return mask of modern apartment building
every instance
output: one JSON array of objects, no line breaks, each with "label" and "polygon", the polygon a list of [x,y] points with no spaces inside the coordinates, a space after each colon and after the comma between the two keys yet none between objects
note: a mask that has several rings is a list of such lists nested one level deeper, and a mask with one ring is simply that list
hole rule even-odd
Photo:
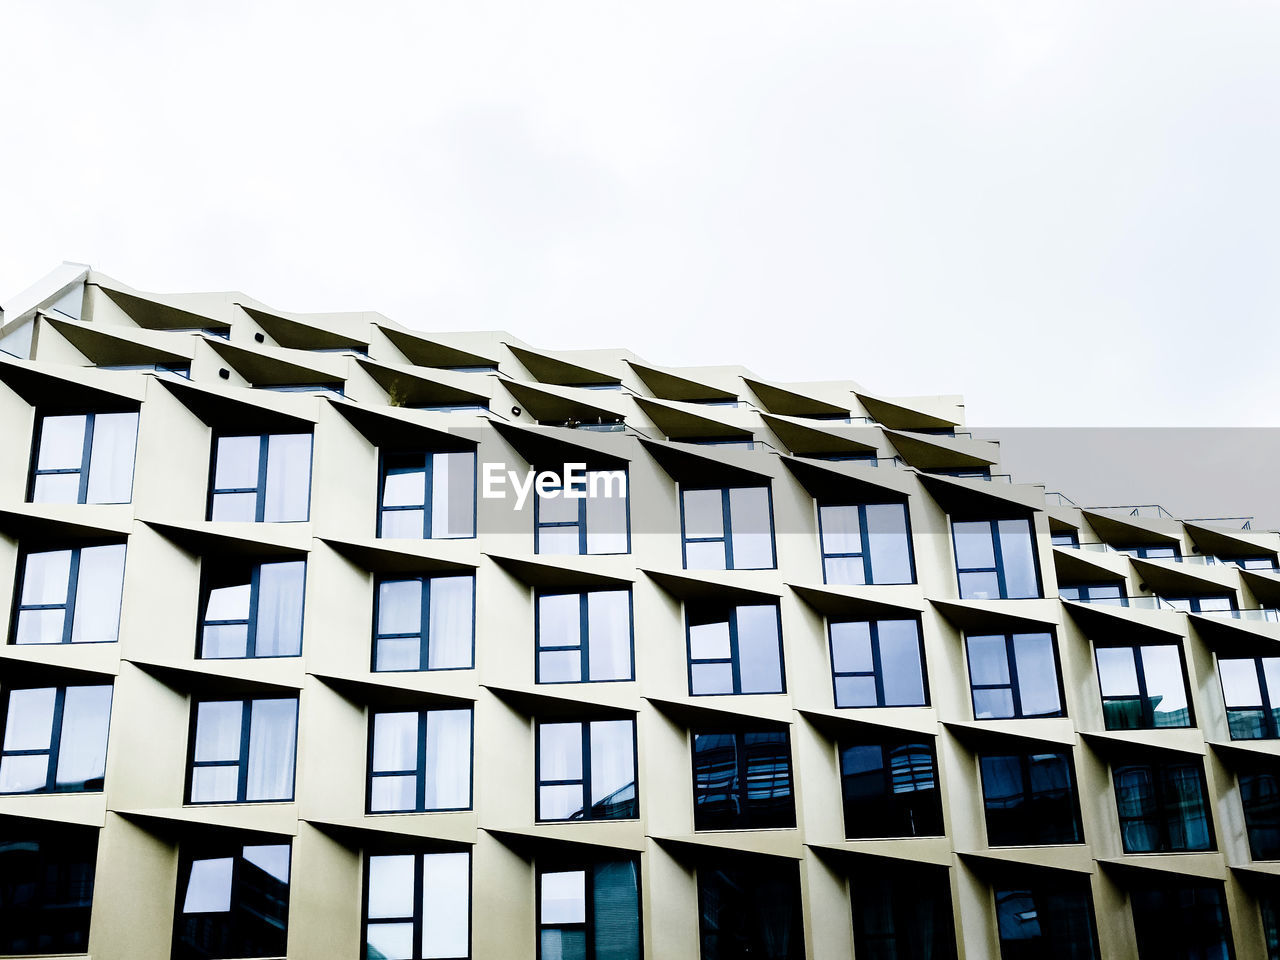
[{"label": "modern apartment building", "polygon": [[781,385],[737,367],[666,369],[623,351],[543,351],[503,333],[444,334],[409,328],[372,313],[294,315],[236,293],[163,295],[138,292],[85,267],[66,264],[5,311],[0,332],[0,580],[8,607],[0,673],[0,954],[127,960],[266,957],[431,960],[887,960],[1280,959],[1280,537],[1223,521],[1178,521],[1153,508],[1087,508],[999,474],[998,446],[966,434],[958,397],[883,398],[852,382]]}]

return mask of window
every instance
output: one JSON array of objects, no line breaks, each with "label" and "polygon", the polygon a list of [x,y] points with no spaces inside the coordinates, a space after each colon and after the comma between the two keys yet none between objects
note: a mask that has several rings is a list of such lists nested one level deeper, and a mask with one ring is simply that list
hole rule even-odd
[{"label": "window", "polygon": [[934,745],[928,742],[845,746],[840,755],[845,833],[847,838],[873,838],[939,836],[944,833]]},{"label": "window", "polygon": [[641,925],[637,861],[628,859],[580,865],[539,866],[537,880],[538,920],[538,960],[641,960]]},{"label": "window", "polygon": [[1038,878],[1026,883],[1000,883],[994,891],[1001,960],[1095,960],[1099,955],[1092,902],[1088,880],[1058,882]]},{"label": "window", "polygon": [[1205,793],[1204,775],[1199,761],[1141,763],[1118,765],[1112,769],[1123,847],[1126,853],[1151,853],[1203,851],[1214,849],[1213,834]]},{"label": "window", "polygon": [[398,958],[402,960],[468,960],[471,954],[471,865],[469,851],[456,852],[410,853],[367,856],[365,863],[364,908],[364,956],[371,958]]},{"label": "window", "polygon": [[368,808],[371,813],[413,811],[465,810],[471,807],[472,785],[472,709],[437,709],[417,712],[385,712],[372,714],[370,734],[370,778]]},{"label": "window", "polygon": [[874,871],[857,871],[850,876],[853,917],[855,957],[873,957],[879,960],[955,960],[956,948],[950,887],[947,869],[920,866],[890,867],[877,865]]},{"label": "window", "polygon": [[1128,606],[1124,583],[1096,583],[1067,586],[1060,586],[1059,591],[1060,598],[1066,600],[1075,600],[1080,602],[1116,606]]},{"label": "window", "polygon": [[118,636],[126,547],[121,543],[28,553],[21,559],[22,574],[13,641],[20,644],[115,642]]},{"label": "window", "polygon": [[1113,547],[1116,551],[1130,556],[1145,559],[1170,559],[1181,560],[1181,554],[1180,547],[1176,544],[1162,544],[1158,545],[1137,545],[1119,546]]},{"label": "window", "polygon": [[698,900],[700,920],[700,960],[740,960],[747,957],[765,960],[804,960],[805,948],[799,886],[799,869],[797,863],[776,858],[742,858],[720,868],[700,867],[697,871]]},{"label": "window", "polygon": [[929,703],[919,621],[914,619],[893,620],[832,622],[829,627],[835,699],[838,708],[924,706]]},{"label": "window", "polygon": [[268,522],[289,522],[306,521],[309,515],[312,439],[310,434],[266,434],[245,436],[221,436],[216,439],[209,511],[209,519],[216,521]]},{"label": "window", "polygon": [[998,599],[1037,598],[1042,596],[1030,521],[1026,519],[955,521],[952,525],[960,599]]},{"label": "window", "polygon": [[117,413],[95,413],[76,415],[47,415],[39,417],[37,427],[38,433],[29,496],[30,503],[118,504],[131,502],[138,417],[138,411]]},{"label": "window", "polygon": [[1270,699],[1274,691],[1280,697],[1280,657],[1258,658],[1219,658],[1218,665],[1231,739],[1275,739],[1280,737],[1280,707]]},{"label": "window", "polygon": [[6,702],[3,744],[0,754],[0,793],[102,791],[113,686],[107,685],[10,689]]},{"label": "window", "polygon": [[1233,956],[1230,927],[1221,883],[1174,883],[1131,888],[1130,895],[1139,960],[1230,960]]},{"label": "window", "polygon": [[689,604],[688,610],[689,683],[691,695],[780,693],[785,691],[779,608],[774,604],[729,607]]},{"label": "window", "polygon": [[384,579],[378,580],[376,597],[373,668],[377,672],[457,669],[468,669],[473,666],[474,610],[475,579],[473,575]]},{"label": "window", "polygon": [[38,825],[34,820],[7,820],[0,827],[0,955],[87,954],[99,830],[63,823]]},{"label": "window", "polygon": [[629,719],[582,722],[549,722],[537,724],[537,820],[542,821],[625,819],[638,817],[635,721]]},{"label": "window", "polygon": [[625,471],[589,471],[584,482],[580,478],[567,489],[555,488],[544,491],[535,487],[535,552],[539,554],[562,555],[585,555],[624,554],[630,551],[627,485],[628,476]]},{"label": "window", "polygon": [[542,593],[538,595],[536,632],[537,636],[536,679],[538,683],[568,683],[630,680],[634,678],[633,661],[633,634],[630,590],[603,590],[569,593]]},{"label": "window", "polygon": [[1280,779],[1273,770],[1254,769],[1241,772],[1239,778],[1242,805],[1252,858],[1256,860],[1280,860]]},{"label": "window", "polygon": [[1191,613],[1205,613],[1233,611],[1237,609],[1234,595],[1224,595],[1220,596],[1160,597],[1162,601],[1169,606],[1181,611]]},{"label": "window", "polygon": [[1072,764],[1069,751],[980,756],[980,763],[988,843],[991,847],[1082,843],[1083,838]]},{"label": "window", "polygon": [[1053,532],[1051,535],[1051,544],[1054,546],[1060,546],[1074,548],[1079,546],[1078,531],[1074,530],[1063,532]]},{"label": "window", "polygon": [[1063,716],[1059,671],[1053,637],[1047,633],[968,636],[966,640],[975,720],[990,719]]},{"label": "window", "polygon": [[1267,960],[1280,960],[1280,901],[1275,890],[1271,890],[1259,896],[1260,908],[1262,918]]},{"label": "window", "polygon": [[697,570],[771,569],[776,567],[772,515],[771,491],[768,486],[707,489],[681,489],[684,568]]},{"label": "window", "polygon": [[256,700],[204,701],[195,703],[191,768],[188,795],[190,803],[258,802],[291,800],[293,796],[298,701],[294,699],[260,699]]},{"label": "window", "polygon": [[1118,647],[1097,647],[1095,651],[1106,730],[1118,730],[1192,726],[1192,721],[1181,649],[1177,643]]},{"label": "window", "polygon": [[225,841],[181,848],[173,950],[173,960],[212,960],[218,958],[284,957],[286,950],[288,919],[291,848],[289,843],[229,844]]},{"label": "window", "polygon": [[378,537],[422,539],[467,538],[475,536],[476,456],[474,451],[424,453],[386,452],[382,456],[378,532]]},{"label": "window", "polygon": [[1258,557],[1240,557],[1222,556],[1217,559],[1223,563],[1233,563],[1242,569],[1252,570],[1275,571],[1280,570],[1280,562],[1275,555]]},{"label": "window", "polygon": [[905,503],[860,505],[824,505],[819,507],[819,520],[824,569],[824,582],[831,584],[903,584],[915,582],[907,508]]},{"label": "window", "polygon": [[694,830],[710,830],[794,827],[796,822],[791,769],[791,755],[788,731],[780,730],[749,732],[695,732],[693,736]]},{"label": "window", "polygon": [[304,592],[306,563],[299,560],[223,566],[207,574],[204,586],[203,616],[198,655],[205,659],[283,657],[298,656],[301,652]]}]

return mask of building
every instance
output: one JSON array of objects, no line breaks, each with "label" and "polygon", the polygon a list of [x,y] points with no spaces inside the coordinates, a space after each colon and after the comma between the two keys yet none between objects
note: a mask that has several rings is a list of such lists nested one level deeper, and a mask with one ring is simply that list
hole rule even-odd
[{"label": "building", "polygon": [[550,352],[501,334],[424,334],[371,313],[298,316],[236,294],[157,295],[135,291],[84,267],[66,264],[7,310],[0,335],[0,420],[11,455],[0,460],[0,580],[13,583],[0,671],[0,954],[134,959],[212,957],[656,960],[1030,957],[1276,960],[1280,881],[1280,563],[1280,536],[1218,521],[1176,521],[1154,508],[1087,508],[998,474],[998,447],[966,434],[958,397],[884,398],[849,383],[777,384],[737,367],[663,369],[623,351]]}]

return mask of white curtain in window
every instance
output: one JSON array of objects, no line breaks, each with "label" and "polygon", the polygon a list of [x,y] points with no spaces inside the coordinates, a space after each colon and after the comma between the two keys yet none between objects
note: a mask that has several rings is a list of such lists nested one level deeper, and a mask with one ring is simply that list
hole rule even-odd
[{"label": "white curtain in window", "polygon": [[428,659],[427,669],[468,668],[472,666],[472,643],[474,578],[470,576],[458,577],[437,577],[430,580]]},{"label": "white curtain in window", "polygon": [[138,412],[99,414],[95,415],[86,499],[88,503],[129,503],[131,498],[138,419]]},{"label": "white curtain in window", "polygon": [[251,719],[246,800],[255,801],[292,799],[294,778],[297,713],[298,702],[294,699],[253,700],[251,711]]},{"label": "white curtain in window", "polygon": [[429,710],[427,718],[425,808],[430,809],[450,809],[471,807],[471,734],[472,710]]},{"label": "white curtain in window", "polygon": [[312,436],[308,434],[281,434],[269,436],[264,511],[264,520],[268,522],[306,521],[309,516]]}]

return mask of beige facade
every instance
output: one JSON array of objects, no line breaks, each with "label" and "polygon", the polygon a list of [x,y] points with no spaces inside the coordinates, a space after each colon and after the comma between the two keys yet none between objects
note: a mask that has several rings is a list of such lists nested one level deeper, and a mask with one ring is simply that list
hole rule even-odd
[{"label": "beige facade", "polygon": [[[1280,536],[1212,521],[1182,522],[1148,510],[1085,509],[999,474],[997,445],[971,438],[958,397],[881,398],[853,383],[774,384],[738,367],[655,367],[625,351],[547,352],[502,333],[425,333],[375,314],[287,314],[239,294],[142,294],[89,269],[67,264],[5,313],[0,327],[0,412],[10,455],[0,460],[0,581],[10,630],[0,656],[0,708],[17,731],[13,691],[112,687],[104,771],[67,789],[53,765],[74,764],[74,746],[21,748],[17,732],[0,760],[46,756],[45,787],[15,776],[0,800],[0,852],[34,837],[85,844],[94,867],[87,942],[40,940],[39,897],[74,905],[76,884],[23,901],[0,877],[0,942],[29,955],[72,951],[103,960],[242,954],[173,952],[184,915],[217,928],[221,902],[194,880],[287,846],[287,956],[294,959],[366,956],[366,876],[375,857],[468,854],[469,891],[401,888],[413,957],[631,956],[626,929],[610,941],[602,885],[557,920],[549,892],[596,864],[634,864],[642,955],[648,959],[1181,955],[1159,941],[1149,922],[1154,907],[1190,951],[1189,923],[1206,939],[1187,957],[1227,957],[1210,933],[1216,916],[1237,960],[1263,960],[1280,860],[1262,860],[1280,751],[1264,681],[1280,646]],[[475,453],[474,536],[378,536],[390,452]],[[380,629],[374,603],[385,584],[474,577],[474,646],[442,669],[373,669],[413,629]],[[512,496],[485,497],[485,470],[626,470],[627,522],[606,531],[591,517],[551,530],[534,493],[519,511]],[[631,666],[592,683],[595,651],[558,658],[538,632],[540,597],[582,592],[582,627],[594,629],[586,596],[630,592]],[[31,556],[125,544],[118,631],[86,618],[72,625],[74,599],[36,590]],[[124,502],[87,503],[86,486],[129,474],[86,440],[79,467],[40,465],[49,418],[136,412],[136,453]],[[413,733],[405,750],[419,752],[417,772],[400,767],[374,771],[373,717],[470,711],[473,758],[441,774],[444,755]],[[221,624],[239,644],[240,619],[265,648],[263,569],[305,562],[299,653],[206,656]],[[227,752],[195,756],[200,703],[296,703],[296,756],[259,753],[247,706]],[[538,731],[570,724],[634,723],[635,777],[607,798],[591,790],[619,758],[584,746],[582,768],[554,770]],[[923,705],[894,706],[887,639],[833,653],[833,638],[915,621],[923,653]],[[277,469],[265,440],[259,477],[219,480],[216,456],[222,439],[310,436],[306,482]],[[858,506],[904,505],[909,582],[829,583],[873,579],[891,531]],[[391,790],[448,793],[450,810],[371,812],[371,781],[400,769]],[[742,877],[795,885],[796,916],[789,922],[750,910]],[[748,653],[747,614],[777,606],[779,654]],[[1259,707],[1224,694],[1220,661],[1258,669]],[[1186,704],[1154,691],[1157,647],[1185,669]],[[702,768],[695,784],[695,737],[721,737],[731,768]],[[237,584],[252,613],[219,618],[210,592]],[[1064,954],[1049,943],[1076,909],[1074,931],[1097,929]],[[732,738],[766,733],[785,742],[786,762]],[[614,545],[610,552],[565,555],[550,548],[575,537]],[[1075,837],[1033,834],[1073,803]],[[997,772],[1022,769],[1026,791],[1016,797],[993,786]],[[270,518],[290,490],[303,489],[302,517]],[[693,511],[723,503],[722,525],[693,529]],[[1006,677],[979,660],[980,643],[1007,654]],[[467,533],[466,498],[435,499]],[[588,792],[573,820],[538,816]],[[111,589],[87,583],[83,603],[109,609]],[[588,682],[537,682],[556,663]],[[718,938],[701,919],[713,900],[724,904]],[[882,797],[865,760],[878,748],[884,758]],[[747,569],[691,569],[733,553]],[[765,524],[755,501],[725,492],[766,489]],[[912,891],[945,891],[927,910]],[[1019,587],[1024,544],[1032,589]]]}]

